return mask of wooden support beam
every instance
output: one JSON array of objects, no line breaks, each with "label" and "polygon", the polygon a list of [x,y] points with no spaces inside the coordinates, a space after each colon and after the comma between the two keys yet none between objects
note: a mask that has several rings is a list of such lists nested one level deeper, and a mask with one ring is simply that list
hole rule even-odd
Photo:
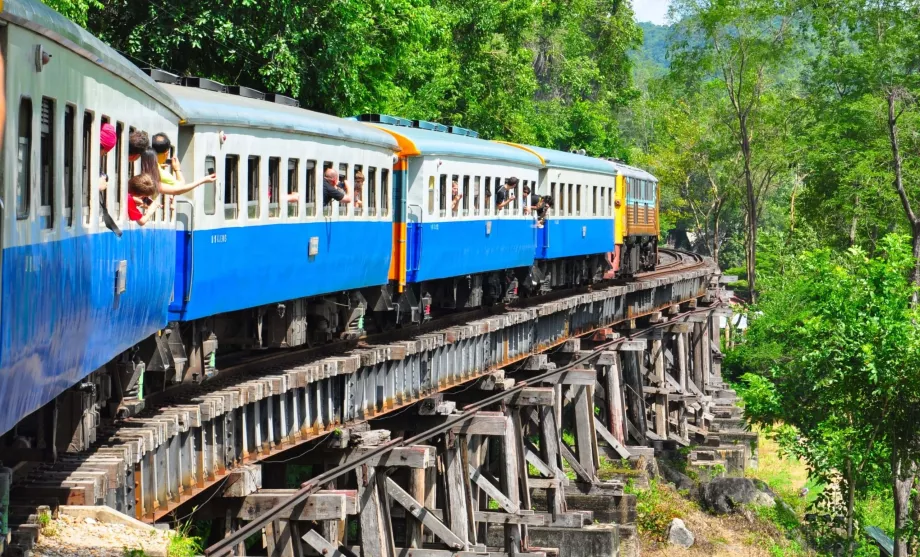
[{"label": "wooden support beam", "polygon": [[547,522],[545,514],[533,514],[532,511],[528,514],[511,514],[495,512],[482,511],[478,511],[474,514],[476,522],[484,522],[494,524],[514,524],[532,526],[544,526]]},{"label": "wooden support beam", "polygon": [[453,427],[451,431],[457,434],[470,435],[481,435],[500,436],[504,434],[508,425],[508,420],[501,412],[479,412],[468,421]]},{"label": "wooden support beam", "polygon": [[[442,522],[432,515],[424,506],[409,495],[395,482],[390,478],[386,478],[386,486],[387,492],[391,498],[413,516],[420,521],[448,546],[454,549],[466,549],[468,545],[466,541],[458,536]],[[372,555],[375,553],[367,553],[368,549],[364,548],[363,553]]]},{"label": "wooden support beam", "polygon": [[642,340],[627,340],[612,346],[610,350],[623,351],[643,351],[647,349],[646,341]]},{"label": "wooden support beam", "polygon": [[515,394],[509,399],[508,403],[513,406],[552,406],[555,402],[554,391],[552,387],[527,387]]},{"label": "wooden support beam", "polygon": [[594,417],[596,430],[603,440],[614,449],[621,458],[628,459],[631,455],[624,445],[619,442],[603,425],[596,417]]},{"label": "wooden support beam", "polygon": [[562,457],[565,459],[581,481],[588,483],[592,483],[595,479],[595,477],[582,467],[578,459],[565,443],[561,443],[560,445]]},{"label": "wooden support beam", "polygon": [[445,438],[444,449],[442,453],[443,470],[446,477],[445,481],[447,502],[446,506],[447,520],[450,530],[461,543],[460,548],[468,548],[470,527],[469,518],[471,512],[468,508],[468,502],[461,450],[461,446],[467,443],[466,437],[461,435],[451,446]]},{"label": "wooden support beam", "polygon": [[589,386],[575,386],[574,423],[576,447],[579,462],[592,478],[596,476],[596,472],[599,467],[599,455],[597,449],[597,443],[595,425],[593,391],[593,383]]},{"label": "wooden support beam", "polygon": [[546,477],[551,478],[555,477],[555,470],[542,460],[537,454],[539,450],[528,440],[524,438],[524,444],[523,449],[525,460],[537,469],[539,473]]},{"label": "wooden support beam", "polygon": [[479,469],[475,467],[471,464],[468,469],[470,480],[486,493],[490,497],[498,503],[501,508],[510,513],[517,513],[520,509],[520,505],[514,502],[497,487],[486,478]]},{"label": "wooden support beam", "polygon": [[[658,392],[655,398],[655,432],[659,437],[666,438],[668,432],[667,417],[668,409],[667,392]],[[654,376],[658,385],[662,387],[666,384],[665,375],[663,344],[662,340],[652,340],[651,354],[654,370]]]},{"label": "wooden support beam", "polygon": [[[357,515],[357,490],[342,490],[340,491],[321,491],[309,496],[305,502],[293,508],[289,514],[280,518],[299,521],[345,520],[346,515]],[[292,489],[282,490],[265,490],[261,492],[249,495],[243,498],[235,517],[240,520],[250,521],[255,519],[270,509],[289,499],[298,490]]]},{"label": "wooden support beam", "polygon": [[359,496],[359,512],[361,535],[361,544],[365,554],[378,555],[382,557],[392,557],[387,535],[388,526],[385,524],[385,520],[389,520],[389,509],[383,506],[377,484],[377,470],[372,467],[362,466],[356,470],[358,478],[358,485],[361,492]]},{"label": "wooden support beam", "polygon": [[[552,467],[555,478],[564,479],[565,477],[561,470],[559,429],[556,424],[555,409],[551,407],[539,407],[540,454],[543,462]],[[566,510],[563,489],[561,487],[547,489],[547,507],[552,513],[554,518]]]},{"label": "wooden support beam", "polygon": [[314,530],[311,530],[302,536],[303,541],[315,551],[324,557],[346,557],[345,553],[341,552],[338,546],[331,543]]},{"label": "wooden support beam", "polygon": [[606,366],[604,375],[605,395],[605,400],[608,413],[608,419],[609,431],[620,444],[626,444],[626,436],[624,423],[625,411],[624,396],[621,386],[619,358],[617,352],[604,352],[613,356],[611,360],[610,365]]}]

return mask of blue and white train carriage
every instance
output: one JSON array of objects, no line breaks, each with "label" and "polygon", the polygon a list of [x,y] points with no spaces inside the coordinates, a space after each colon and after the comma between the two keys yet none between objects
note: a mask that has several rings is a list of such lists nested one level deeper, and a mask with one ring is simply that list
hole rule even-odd
[{"label": "blue and white train carriage", "polygon": [[[190,350],[190,371],[205,371],[218,341],[225,344],[248,347],[293,346],[330,339],[332,334],[348,328],[359,329],[366,302],[359,291],[387,284],[391,253],[390,179],[396,142],[390,135],[359,123],[297,108],[291,100],[276,95],[276,102],[263,101],[259,92],[235,89],[240,95],[221,92],[222,86],[207,80],[185,80],[194,86],[163,85],[178,102],[185,115],[178,137],[178,155],[187,176],[199,177],[216,171],[219,179],[177,198],[178,219],[175,294],[169,308],[171,319],[183,323],[180,333]],[[324,169],[332,166],[348,181],[361,203],[323,205],[322,186]],[[355,174],[365,175],[365,187],[355,190]]]},{"label": "blue and white train carriage", "polygon": [[[167,308],[173,288],[174,223],[160,218],[142,229],[127,219],[124,202],[129,172],[126,146],[131,129],[175,134],[180,110],[171,97],[129,62],[75,24],[35,0],[5,0],[0,11],[0,46],[6,61],[7,119],[3,132],[2,199],[0,206],[0,244],[2,248],[2,273],[0,286],[0,435],[15,424],[167,324]],[[80,405],[73,412],[67,407],[75,398],[59,399],[62,426],[70,429],[56,434],[62,448],[82,446],[87,440],[80,435],[82,421],[97,419],[92,411],[82,415]],[[118,144],[107,156],[100,156],[99,129],[105,121],[117,128]],[[101,202],[124,234],[119,238],[102,223]],[[107,388],[108,383],[84,382],[87,393]],[[99,174],[108,174],[108,189],[104,197],[99,190]]]}]

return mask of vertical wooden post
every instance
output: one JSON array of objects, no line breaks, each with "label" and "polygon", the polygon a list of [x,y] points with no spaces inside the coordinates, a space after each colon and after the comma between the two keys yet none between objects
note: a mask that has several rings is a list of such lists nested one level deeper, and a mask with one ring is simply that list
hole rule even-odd
[{"label": "vertical wooden post", "polygon": [[622,403],[623,399],[621,391],[619,363],[619,356],[617,352],[610,352],[612,359],[612,364],[605,367],[605,376],[606,404],[608,412],[608,428],[613,435],[621,444],[626,445],[626,437],[624,429],[624,409]]},{"label": "vertical wooden post", "polygon": [[[661,389],[666,389],[667,385],[665,374],[663,344],[662,339],[658,338],[651,341],[651,355],[653,362],[657,387]],[[657,394],[655,397],[655,430],[656,434],[664,439],[668,438],[668,399],[666,394]]]},{"label": "vertical wooden post", "polygon": [[[711,369],[712,363],[711,336],[711,315],[701,326],[701,353],[702,361],[703,383],[703,389],[710,387],[712,383]],[[704,394],[707,391],[703,390]]]},{"label": "vertical wooden post", "polygon": [[463,462],[460,447],[461,443],[466,443],[465,436],[461,436],[452,443],[445,437],[444,448],[442,455],[444,461],[445,481],[447,499],[445,503],[444,512],[447,523],[452,532],[462,540],[468,549],[469,529],[468,512],[466,508],[466,500],[464,476],[468,476],[468,471],[463,469]]},{"label": "vertical wooden post", "polygon": [[357,469],[359,497],[359,514],[360,518],[362,554],[371,555],[379,555],[383,557],[392,557],[386,536],[387,527],[383,522],[383,516],[388,516],[388,512],[384,515],[377,483],[377,471],[373,468],[365,465]]},{"label": "vertical wooden post", "polygon": [[703,364],[703,344],[702,340],[703,334],[703,324],[698,323],[694,323],[691,341],[691,346],[693,358],[692,372],[691,379],[702,393],[705,387],[704,383]]},{"label": "vertical wooden post", "polygon": [[[678,371],[678,381],[685,395],[689,394],[688,386],[686,333],[678,333],[675,338],[676,348],[676,355]],[[678,420],[679,436],[684,439],[688,439],[688,434],[686,410],[686,402],[681,402],[678,413]]]},{"label": "vertical wooden post", "polygon": [[561,480],[564,476],[560,459],[559,440],[559,431],[555,419],[555,411],[553,407],[540,406],[539,410],[540,434],[540,447],[542,460],[554,469],[554,478],[560,481],[558,489],[547,489],[547,505],[555,520],[558,516],[566,511],[564,494]]},{"label": "vertical wooden post", "polygon": [[[410,468],[408,471],[409,476],[408,489],[408,493],[416,500],[424,503],[427,497],[426,488],[426,468]],[[421,521],[406,513],[406,547],[420,549],[423,545],[423,527]]]},{"label": "vertical wooden post", "polygon": [[[510,418],[506,422],[505,432],[502,438],[502,457],[500,469],[500,478],[501,488],[513,504],[520,505],[518,469],[516,449],[518,441],[515,437],[515,429]],[[511,555],[516,555],[521,552],[522,542],[520,527],[516,524],[509,524],[504,526],[505,536],[505,551]]]},{"label": "vertical wooden post", "polygon": [[599,467],[599,457],[597,447],[594,419],[594,410],[593,387],[581,386],[576,386],[574,392],[574,409],[576,448],[579,462],[586,471],[593,477]]},{"label": "vertical wooden post", "polygon": [[[514,430],[513,437],[515,441],[515,449],[520,487],[521,509],[531,509],[531,502],[527,463],[524,455],[523,446],[524,432],[520,412],[521,408],[511,408],[506,410],[506,414],[510,414],[513,430]],[[521,531],[524,547],[529,547],[529,535],[527,525],[521,525]]]}]

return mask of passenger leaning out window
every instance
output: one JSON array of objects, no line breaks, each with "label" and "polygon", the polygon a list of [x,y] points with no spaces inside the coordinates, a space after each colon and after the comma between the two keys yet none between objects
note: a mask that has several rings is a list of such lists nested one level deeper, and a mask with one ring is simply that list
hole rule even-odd
[{"label": "passenger leaning out window", "polygon": [[139,159],[143,152],[150,147],[150,141],[147,133],[143,131],[134,131],[129,135],[128,160],[132,163]]},{"label": "passenger leaning out window", "polygon": [[328,205],[334,200],[342,204],[347,204],[353,200],[348,193],[348,185],[346,180],[342,180],[336,181],[339,177],[335,169],[329,167],[324,173],[323,196],[323,204]]},{"label": "passenger leaning out window", "polygon": [[365,176],[361,170],[357,170],[354,175],[355,184],[354,187],[354,204],[356,208],[360,208],[363,206],[362,199],[362,194],[363,186],[365,182]]},{"label": "passenger leaning out window", "polygon": [[504,185],[496,191],[496,207],[499,212],[501,210],[514,201],[515,197],[515,190],[519,182],[519,180],[515,177],[510,177],[505,179]]},{"label": "passenger leaning out window", "polygon": [[[100,155],[105,155],[114,148],[117,142],[117,134],[114,126],[108,123],[102,123],[100,130]],[[99,190],[102,191],[106,191],[108,184],[108,177],[104,171],[100,171]]]},{"label": "passenger leaning out window", "polygon": [[169,139],[164,133],[159,133],[153,136],[152,146],[158,162],[160,178],[159,191],[164,194],[173,195],[180,195],[192,190],[202,184],[217,181],[217,174],[210,174],[190,184],[186,184],[184,178],[178,158],[168,156],[172,145]]},{"label": "passenger leaning out window", "polygon": [[452,181],[451,204],[452,216],[457,216],[459,207],[463,196],[459,191],[459,185],[457,181]]},{"label": "passenger leaning out window", "polygon": [[524,195],[524,214],[530,214],[532,210],[535,210],[540,200],[540,197],[534,193],[532,195],[530,187],[531,186],[525,185],[522,190]]},{"label": "passenger leaning out window", "polygon": [[[157,187],[150,175],[145,173],[142,173],[129,179],[128,188],[127,211],[129,219],[136,222],[143,227],[155,214],[160,205],[160,196],[157,195]],[[145,206],[145,211],[142,213],[139,209],[139,205]]]}]

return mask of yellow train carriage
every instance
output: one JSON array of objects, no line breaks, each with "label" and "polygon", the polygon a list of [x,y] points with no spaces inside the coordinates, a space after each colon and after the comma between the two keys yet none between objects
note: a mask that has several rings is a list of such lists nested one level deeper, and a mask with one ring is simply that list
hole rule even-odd
[{"label": "yellow train carriage", "polygon": [[616,263],[618,276],[629,277],[637,273],[654,270],[657,263],[657,243],[659,232],[659,193],[658,180],[648,172],[614,161],[610,161],[617,170],[615,205],[616,209],[615,238],[617,249]]}]

